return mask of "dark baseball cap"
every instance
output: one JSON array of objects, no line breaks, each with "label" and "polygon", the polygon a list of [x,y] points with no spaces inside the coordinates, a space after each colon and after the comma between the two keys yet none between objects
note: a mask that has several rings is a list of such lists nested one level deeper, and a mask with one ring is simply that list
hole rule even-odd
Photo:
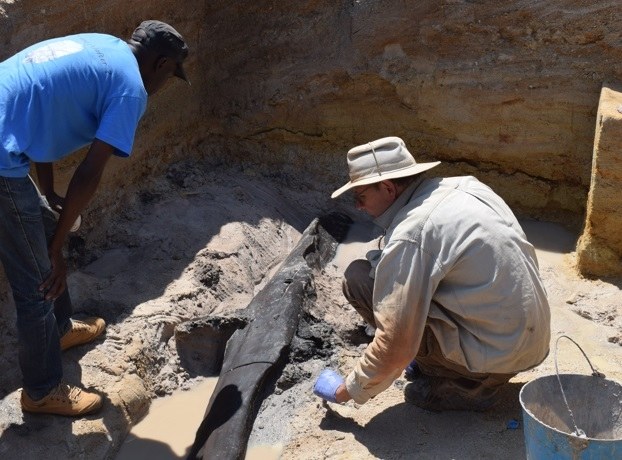
[{"label": "dark baseball cap", "polygon": [[133,32],[131,38],[134,41],[139,43],[146,48],[154,51],[159,54],[176,60],[178,66],[173,74],[189,83],[189,81],[182,65],[184,60],[188,54],[188,48],[182,36],[173,27],[166,23],[156,20],[144,20]]}]

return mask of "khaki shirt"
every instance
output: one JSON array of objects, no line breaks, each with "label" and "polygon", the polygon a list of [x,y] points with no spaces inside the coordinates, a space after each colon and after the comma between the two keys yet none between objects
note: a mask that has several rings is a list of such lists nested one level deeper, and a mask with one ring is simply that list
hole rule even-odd
[{"label": "khaki shirt", "polygon": [[353,370],[346,378],[347,391],[357,403],[362,403],[388,388],[418,352],[425,325],[430,327],[448,360],[461,365],[476,373],[516,373],[538,365],[548,355],[550,336],[550,312],[545,290],[540,278],[535,251],[507,204],[487,186],[470,176],[449,178],[420,179],[406,189],[375,223],[386,229],[384,249],[369,256],[375,271],[373,306],[377,330],[374,338]]}]

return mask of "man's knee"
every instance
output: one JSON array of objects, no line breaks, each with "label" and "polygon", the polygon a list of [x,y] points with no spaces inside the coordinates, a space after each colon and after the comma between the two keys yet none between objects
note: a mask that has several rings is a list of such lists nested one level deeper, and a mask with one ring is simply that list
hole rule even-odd
[{"label": "man's knee", "polygon": [[344,289],[346,285],[352,286],[365,285],[369,284],[371,279],[369,275],[371,270],[371,264],[367,260],[363,259],[357,259],[350,263],[344,272],[343,281]]},{"label": "man's knee", "polygon": [[372,267],[367,260],[358,259],[352,262],[345,271],[342,286],[343,293],[348,301],[369,325],[375,327],[375,320],[373,314],[372,300],[373,294],[373,286],[374,280],[368,276]]},{"label": "man's knee", "polygon": [[358,259],[351,262],[344,272],[342,283],[342,290],[344,295],[349,302],[356,301],[361,301],[371,304],[371,297],[373,290],[373,280],[369,275],[371,268],[370,263],[366,260],[362,259]]}]

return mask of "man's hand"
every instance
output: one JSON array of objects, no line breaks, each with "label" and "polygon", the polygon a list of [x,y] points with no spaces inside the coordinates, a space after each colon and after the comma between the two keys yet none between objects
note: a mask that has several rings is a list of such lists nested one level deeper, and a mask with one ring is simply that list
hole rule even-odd
[{"label": "man's hand", "polygon": [[325,369],[319,376],[315,383],[313,391],[315,394],[330,402],[344,402],[342,401],[338,401],[337,392],[342,386],[345,388],[344,378],[336,372],[330,369]]},{"label": "man's hand", "polygon": [[65,261],[62,252],[54,253],[50,251],[49,254],[52,270],[52,271],[46,280],[39,286],[39,290],[45,293],[45,300],[56,300],[63,292],[66,288],[66,284],[67,270]]},{"label": "man's hand", "polygon": [[48,203],[53,210],[60,214],[64,205],[64,198],[55,193],[50,194],[45,196],[48,202]]},{"label": "man's hand", "polygon": [[[86,156],[75,170],[69,184],[55,232],[49,245],[48,250],[52,271],[48,278],[40,285],[39,290],[45,292],[45,298],[52,301],[60,296],[66,287],[67,268],[62,253],[63,245],[67,235],[94,193],[100,181],[106,163],[114,151],[114,147],[95,138]],[[42,191],[49,196],[54,196],[53,188],[50,183],[52,178],[52,169],[50,164],[42,164],[37,171],[41,173],[42,182],[46,184]],[[49,203],[53,206],[58,203]]]},{"label": "man's hand", "polygon": [[346,402],[350,400],[352,398],[347,390],[345,383],[342,383],[338,388],[335,395],[336,402],[341,404]]}]

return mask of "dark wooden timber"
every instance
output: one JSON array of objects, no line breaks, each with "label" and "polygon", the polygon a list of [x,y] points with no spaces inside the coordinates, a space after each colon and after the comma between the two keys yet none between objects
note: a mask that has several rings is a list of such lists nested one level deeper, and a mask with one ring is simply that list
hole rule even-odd
[{"label": "dark wooden timber", "polygon": [[227,343],[219,379],[187,459],[216,459],[237,460],[245,457],[248,440],[256,413],[267,385],[275,381],[275,374],[280,370],[287,359],[289,346],[296,331],[305,303],[314,301],[315,293],[313,278],[313,269],[320,269],[333,258],[337,245],[346,234],[352,219],[344,215],[334,213],[314,220],[303,233],[299,242],[284,261],[277,272],[247,307],[245,316],[250,319],[246,326],[235,331]]}]

